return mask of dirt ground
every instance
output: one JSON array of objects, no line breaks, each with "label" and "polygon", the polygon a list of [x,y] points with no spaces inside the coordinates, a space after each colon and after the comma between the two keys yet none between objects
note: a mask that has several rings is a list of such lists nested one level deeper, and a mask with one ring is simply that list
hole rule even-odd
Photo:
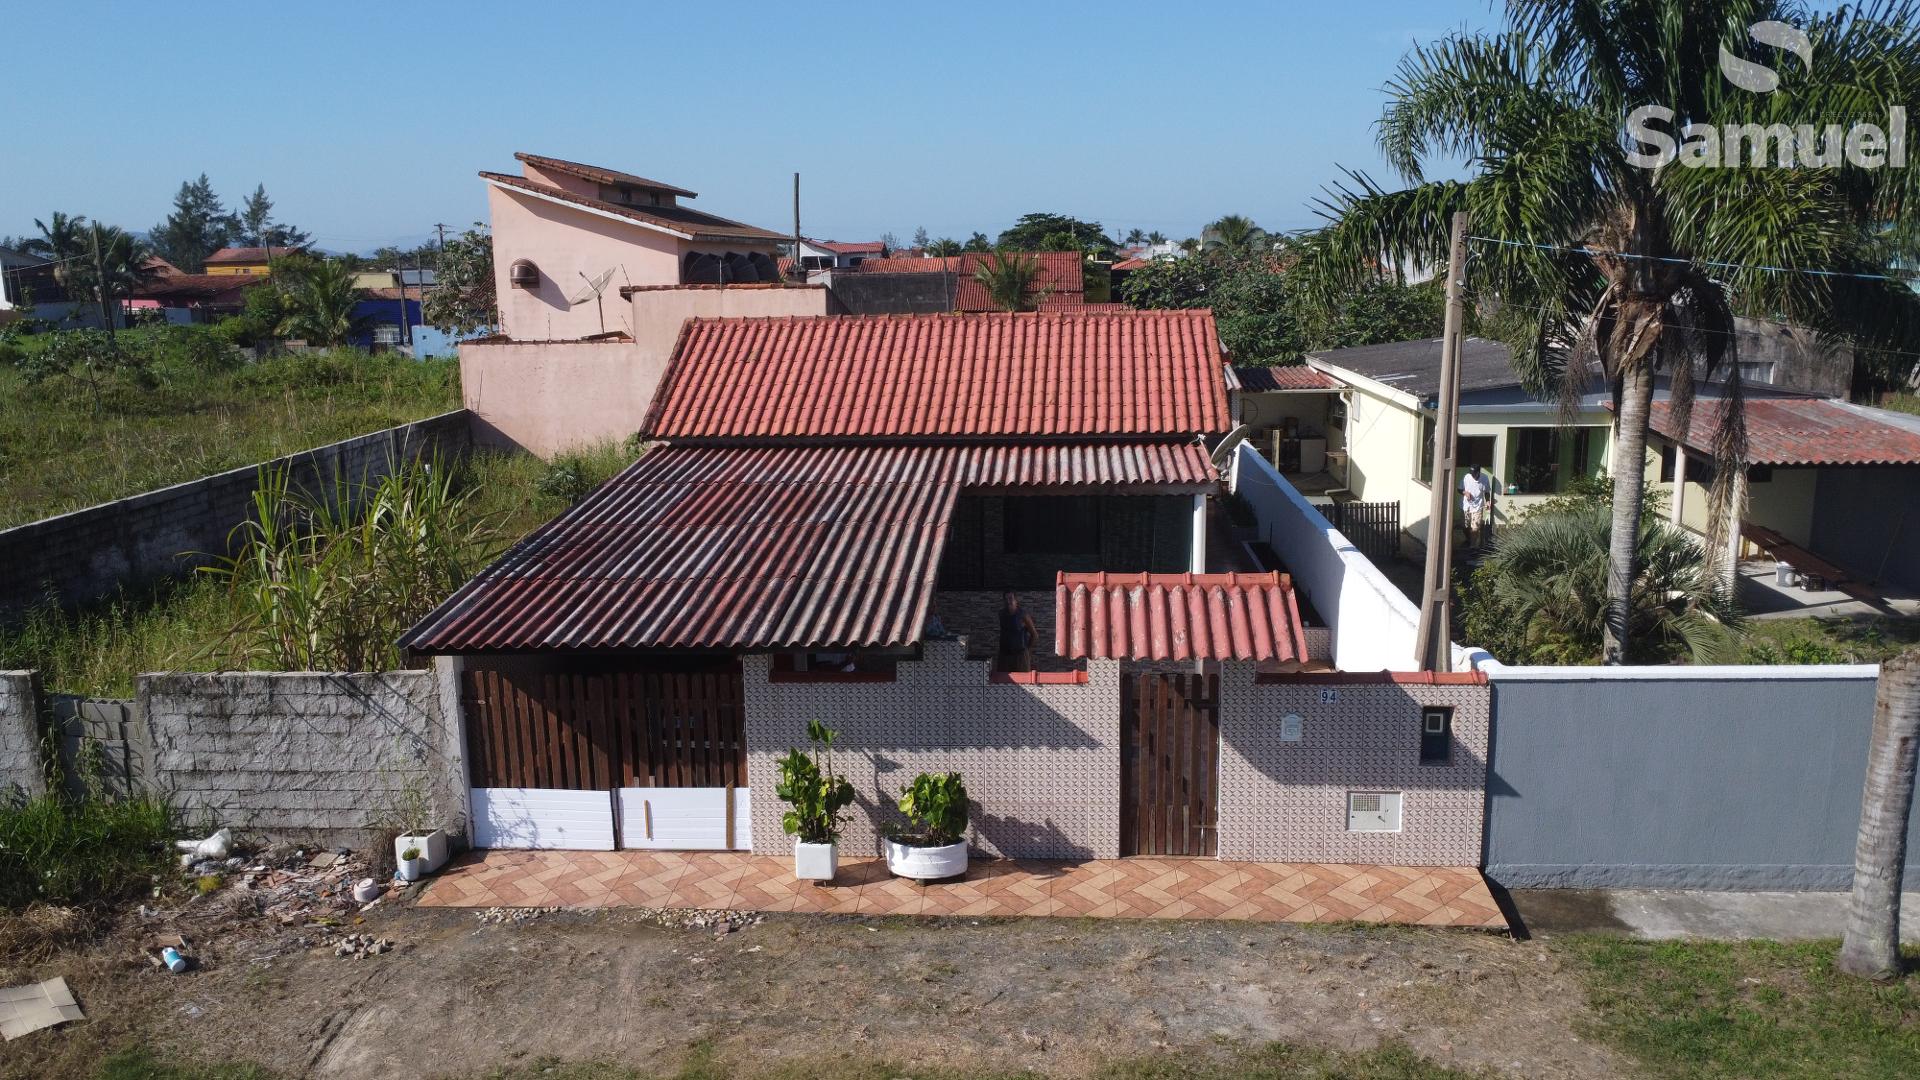
[{"label": "dirt ground", "polygon": [[195,946],[203,967],[178,977],[152,969],[138,951],[154,929],[131,915],[111,937],[7,974],[8,980],[65,975],[90,1019],[0,1046],[0,1077],[90,1077],[102,1055],[136,1044],[187,1061],[256,1062],[290,1077],[471,1076],[549,1058],[667,1069],[702,1043],[749,1076],[758,1062],[810,1063],[829,1076],[836,1056],[1017,1068],[1076,1077],[1115,1057],[1200,1052],[1279,1039],[1334,1049],[1363,1049],[1395,1037],[1435,1061],[1530,1077],[1609,1077],[1625,1070],[1607,1048],[1585,1040],[1579,1027],[1585,994],[1550,945],[1477,932],[1224,923],[1037,919],[1000,922],[774,915],[730,933],[652,926],[639,911],[549,912],[516,924],[487,923],[474,911],[380,904],[350,929],[395,941],[394,951],[364,958],[338,958],[309,931],[240,923]]}]

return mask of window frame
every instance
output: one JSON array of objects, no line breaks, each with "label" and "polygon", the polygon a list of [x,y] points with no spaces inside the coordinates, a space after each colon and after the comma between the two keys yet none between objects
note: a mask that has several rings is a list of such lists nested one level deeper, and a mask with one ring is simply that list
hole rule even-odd
[{"label": "window frame", "polygon": [[[1453,706],[1422,706],[1420,716],[1419,743],[1419,764],[1424,767],[1445,767],[1453,764],[1454,737],[1453,733],[1454,711]],[[1434,732],[1431,722],[1437,718],[1440,722],[1439,730]]]}]

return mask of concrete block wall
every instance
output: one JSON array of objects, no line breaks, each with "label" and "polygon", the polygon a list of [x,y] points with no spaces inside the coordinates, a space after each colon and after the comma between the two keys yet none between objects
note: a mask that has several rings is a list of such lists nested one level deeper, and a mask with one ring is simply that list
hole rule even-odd
[{"label": "concrete block wall", "polygon": [[409,824],[398,819],[413,790],[430,803],[431,823],[463,836],[467,831],[468,802],[461,726],[442,694],[452,681],[446,671],[427,670],[363,674],[301,673],[166,674],[141,677],[138,701],[154,746],[153,781],[193,820],[201,818],[251,834],[286,838],[327,837],[359,847],[379,843],[382,833]]},{"label": "concrete block wall", "polygon": [[[108,595],[118,586],[134,586],[185,574],[208,559],[195,553],[225,553],[230,531],[250,516],[260,465],[249,465],[0,531],[0,622],[6,622],[50,597],[69,607]],[[288,467],[296,485],[331,484],[336,475],[354,479],[383,476],[390,461],[408,460],[437,448],[449,455],[464,451],[470,441],[468,413],[455,411],[265,462],[266,467]]]},{"label": "concrete block wall", "polygon": [[[1378,681],[1341,684],[1318,680],[1278,684],[1257,684],[1251,663],[1226,663],[1221,673],[1221,738],[1218,852],[1222,859],[1456,866],[1480,865],[1491,708],[1489,685],[1411,685]],[[1354,791],[1402,793],[1402,826],[1399,832],[1348,832],[1347,794]],[[1428,705],[1453,707],[1453,750],[1450,765],[1420,765],[1421,710]],[[1282,719],[1290,713],[1302,717],[1300,742],[1282,741]]]},{"label": "concrete block wall", "polygon": [[774,795],[778,760],[791,748],[806,746],[806,723],[816,718],[839,731],[833,766],[853,783],[858,797],[843,828],[842,854],[877,855],[881,832],[902,822],[894,807],[901,788],[920,772],[959,771],[975,804],[969,838],[977,854],[1040,858],[1113,858],[1119,856],[1119,664],[1108,660],[1091,663],[1086,684],[1021,685],[989,682],[988,664],[967,659],[964,641],[928,641],[921,661],[901,662],[891,683],[770,683],[767,656],[744,658],[749,787],[754,793],[752,849],[759,854],[784,854],[792,847],[779,822],[785,808]]},{"label": "concrete block wall", "polygon": [[41,727],[36,677],[31,671],[0,671],[0,801],[18,797],[34,797],[45,791],[45,774],[41,745]]}]

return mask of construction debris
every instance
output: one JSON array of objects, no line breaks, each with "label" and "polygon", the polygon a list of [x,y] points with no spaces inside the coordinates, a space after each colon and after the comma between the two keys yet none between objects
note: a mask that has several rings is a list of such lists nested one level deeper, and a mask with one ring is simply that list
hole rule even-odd
[{"label": "construction debris", "polygon": [[333,945],[335,957],[350,957],[361,959],[371,956],[381,955],[393,950],[397,943],[385,938],[379,938],[369,934],[349,933],[336,938],[331,937],[322,942]]},{"label": "construction debris", "polygon": [[76,1002],[63,977],[55,977],[42,982],[0,989],[0,1035],[10,1041],[32,1032],[66,1022],[84,1020],[84,1014]]},{"label": "construction debris", "polygon": [[640,922],[668,929],[684,929],[715,930],[722,936],[731,931],[762,922],[764,916],[754,911],[684,908],[643,909],[635,913]]},{"label": "construction debris", "polygon": [[557,907],[527,908],[511,908],[493,907],[476,912],[477,919],[483,925],[517,925],[532,921],[541,915],[561,910]]}]

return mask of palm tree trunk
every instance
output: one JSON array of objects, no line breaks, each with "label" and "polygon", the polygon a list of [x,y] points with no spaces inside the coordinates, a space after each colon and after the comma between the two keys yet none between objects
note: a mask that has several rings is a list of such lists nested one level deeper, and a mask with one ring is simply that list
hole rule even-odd
[{"label": "palm tree trunk", "polygon": [[1625,664],[1629,645],[1629,617],[1637,551],[1638,531],[1644,496],[1646,439],[1655,378],[1650,367],[1645,363],[1635,365],[1622,374],[1612,468],[1613,487],[1606,608],[1603,627],[1603,664],[1614,665]]},{"label": "palm tree trunk", "polygon": [[1875,979],[1892,978],[1900,973],[1899,932],[1901,889],[1909,821],[1916,783],[1916,763],[1920,756],[1920,649],[1911,649],[1881,666],[1858,836],[1850,912],[1837,967],[1848,974]]}]

